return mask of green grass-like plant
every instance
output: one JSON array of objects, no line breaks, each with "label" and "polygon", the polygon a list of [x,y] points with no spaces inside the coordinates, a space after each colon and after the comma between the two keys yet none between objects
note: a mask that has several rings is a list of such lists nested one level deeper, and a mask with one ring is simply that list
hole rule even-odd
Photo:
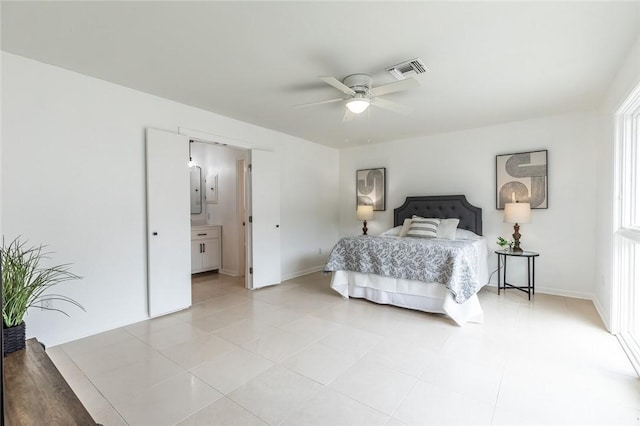
[{"label": "green grass-like plant", "polygon": [[46,310],[58,311],[68,316],[64,311],[56,308],[44,306],[43,301],[62,301],[84,309],[79,303],[68,297],[58,294],[45,293],[52,287],[61,282],[80,279],[81,277],[69,271],[70,264],[63,264],[45,268],[39,266],[42,259],[49,259],[49,252],[43,252],[44,246],[27,247],[25,242],[20,241],[19,236],[7,245],[3,237],[1,253],[2,261],[2,288],[3,306],[2,310],[3,324],[6,329],[21,324],[29,307],[39,307]]}]

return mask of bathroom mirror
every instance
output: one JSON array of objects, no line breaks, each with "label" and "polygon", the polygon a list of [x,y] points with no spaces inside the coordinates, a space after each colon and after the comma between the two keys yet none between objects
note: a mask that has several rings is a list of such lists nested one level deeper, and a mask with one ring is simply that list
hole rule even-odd
[{"label": "bathroom mirror", "polygon": [[197,166],[190,167],[190,204],[191,214],[202,214],[202,202],[201,179],[201,168]]}]

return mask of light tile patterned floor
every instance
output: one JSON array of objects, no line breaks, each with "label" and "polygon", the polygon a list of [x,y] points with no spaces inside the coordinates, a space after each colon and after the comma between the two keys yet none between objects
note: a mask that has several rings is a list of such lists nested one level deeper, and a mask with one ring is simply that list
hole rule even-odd
[{"label": "light tile patterned floor", "polygon": [[129,425],[391,425],[640,425],[640,382],[614,337],[607,333],[590,301],[538,294],[530,303],[523,294],[512,292],[498,296],[494,287],[481,290],[480,296],[486,323],[457,327],[447,317],[384,306],[360,300],[343,300],[328,287],[329,277],[317,273],[290,280],[281,285],[252,292],[243,289],[243,280],[213,273],[197,275],[193,281],[194,306],[186,311],[122,328],[48,349],[49,354],[96,420],[106,426]]}]

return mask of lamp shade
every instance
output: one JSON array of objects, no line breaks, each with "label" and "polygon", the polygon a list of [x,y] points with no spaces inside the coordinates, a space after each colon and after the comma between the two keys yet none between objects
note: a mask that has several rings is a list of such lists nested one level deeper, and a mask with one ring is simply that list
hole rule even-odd
[{"label": "lamp shade", "polygon": [[503,221],[505,223],[516,223],[520,224],[525,223],[531,223],[531,214],[530,203],[506,203],[505,205]]},{"label": "lamp shade", "polygon": [[358,205],[356,214],[358,220],[369,220],[373,218],[373,206],[371,205]]}]

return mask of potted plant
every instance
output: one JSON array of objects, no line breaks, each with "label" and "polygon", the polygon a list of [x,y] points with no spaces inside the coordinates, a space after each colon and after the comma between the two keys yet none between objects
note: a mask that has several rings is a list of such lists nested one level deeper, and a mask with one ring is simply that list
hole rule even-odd
[{"label": "potted plant", "polygon": [[49,253],[43,251],[44,246],[27,247],[18,237],[6,245],[3,237],[1,252],[2,278],[2,305],[4,355],[25,348],[25,329],[24,316],[30,307],[39,307],[46,310],[58,311],[68,316],[65,312],[52,306],[54,300],[72,304],[84,310],[79,303],[68,297],[59,294],[45,293],[53,286],[62,282],[82,278],[69,271],[69,264],[58,265],[49,267],[40,267],[40,261],[48,258]]},{"label": "potted plant", "polygon": [[503,237],[499,236],[497,240],[497,243],[502,249],[511,251],[513,247],[514,243],[513,241],[504,239]]}]

